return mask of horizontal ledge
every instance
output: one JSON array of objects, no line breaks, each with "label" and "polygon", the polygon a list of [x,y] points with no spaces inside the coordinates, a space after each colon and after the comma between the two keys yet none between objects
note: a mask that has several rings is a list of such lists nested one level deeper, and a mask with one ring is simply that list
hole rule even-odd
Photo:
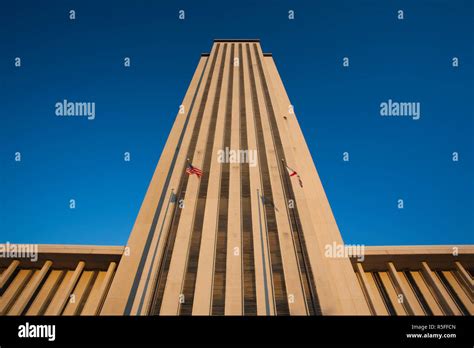
[{"label": "horizontal ledge", "polygon": [[[474,249],[474,245],[421,245],[419,246],[365,246],[363,252],[363,260],[356,256],[349,258],[355,271],[357,263],[361,263],[365,271],[388,271],[387,262],[393,262],[397,270],[406,270],[417,271],[421,269],[421,262],[427,262],[433,270],[455,270],[455,261],[459,261],[466,268],[470,270],[474,267],[473,257]],[[457,254],[453,254],[454,248],[456,248]]]},{"label": "horizontal ledge", "polygon": [[474,254],[474,245],[464,244],[460,244],[458,245],[422,245],[400,246],[365,246],[365,255],[432,255],[437,254],[452,255],[454,249],[452,248],[457,248],[460,254]]},{"label": "horizontal ledge", "polygon": [[109,255],[122,255],[124,251],[125,246],[114,246],[92,245],[73,245],[51,244],[38,244],[38,253],[65,254],[85,254],[90,255],[94,254]]},{"label": "horizontal ledge", "polygon": [[[38,244],[36,250],[31,250],[32,255],[15,255],[15,257],[0,257],[0,268],[4,268],[8,267],[10,263],[16,260],[20,261],[20,269],[40,269],[44,263],[49,260],[53,262],[52,267],[56,269],[74,269],[79,261],[84,261],[86,264],[86,269],[97,269],[106,270],[110,262],[114,262],[119,263],[125,248],[122,246],[107,246],[85,245],[66,245],[54,244],[46,245]],[[26,244],[17,244],[20,245],[28,245]]]}]

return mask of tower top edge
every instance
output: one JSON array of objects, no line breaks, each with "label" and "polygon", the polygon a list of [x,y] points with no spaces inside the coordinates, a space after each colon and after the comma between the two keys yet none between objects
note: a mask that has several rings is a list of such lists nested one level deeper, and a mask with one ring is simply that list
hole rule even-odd
[{"label": "tower top edge", "polygon": [[217,42],[260,42],[260,39],[215,39],[212,41]]},{"label": "tower top edge", "polygon": [[[210,55],[210,53],[208,52],[203,52],[205,53],[201,53],[201,57],[209,57]],[[272,53],[265,53],[264,51],[263,56],[266,57],[272,57]]]}]

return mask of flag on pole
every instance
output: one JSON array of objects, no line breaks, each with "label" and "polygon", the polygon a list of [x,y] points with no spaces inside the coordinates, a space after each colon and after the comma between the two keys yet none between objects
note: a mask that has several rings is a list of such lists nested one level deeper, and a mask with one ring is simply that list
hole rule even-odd
[{"label": "flag on pole", "polygon": [[289,166],[285,165],[288,171],[290,177],[292,177],[296,176],[298,179],[300,187],[303,187],[303,184],[301,178],[297,172],[291,168]]},{"label": "flag on pole", "polygon": [[196,167],[194,167],[190,162],[188,158],[187,169],[186,167],[186,172],[188,175],[192,175],[194,174],[199,178],[201,177],[203,173],[201,172],[203,171]]}]

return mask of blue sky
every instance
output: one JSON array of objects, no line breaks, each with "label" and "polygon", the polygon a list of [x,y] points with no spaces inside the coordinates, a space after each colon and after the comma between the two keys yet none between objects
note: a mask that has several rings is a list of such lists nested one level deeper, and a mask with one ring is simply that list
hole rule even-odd
[{"label": "blue sky", "polygon": [[[474,139],[473,1],[284,1],[260,2],[244,0],[238,2],[178,1],[168,4],[157,1],[27,1],[1,2],[0,11],[0,242],[125,245],[180,103],[202,52],[209,52],[214,38],[260,38],[263,50],[272,53],[302,128],[345,242],[372,245],[429,244],[474,244]],[[64,100],[96,102],[96,119],[55,117],[54,103]],[[416,121],[409,118],[384,118],[379,115],[379,104],[389,100],[421,103],[421,118]],[[14,57],[22,57],[22,68],[14,68]],[[342,57],[350,57],[350,68],[342,68]],[[131,57],[131,68],[123,68],[124,56]],[[177,20],[180,8],[186,11],[185,21]],[[68,15],[70,9],[76,10],[76,19],[70,22]],[[452,57],[459,57],[459,68],[451,67]],[[404,9],[405,20],[397,20],[398,9]],[[123,162],[125,151],[131,152],[131,162]],[[288,20],[288,10],[295,10],[295,21]],[[22,154],[22,162],[13,161],[17,150]],[[350,154],[350,162],[341,161],[345,150]],[[68,209],[71,198],[76,200],[76,210]],[[459,152],[459,162],[452,162],[453,151]],[[404,199],[404,209],[397,209],[397,201]]]}]

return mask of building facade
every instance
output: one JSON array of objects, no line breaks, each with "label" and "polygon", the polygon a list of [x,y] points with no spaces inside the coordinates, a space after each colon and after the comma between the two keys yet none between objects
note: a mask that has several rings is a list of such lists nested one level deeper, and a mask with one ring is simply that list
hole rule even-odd
[{"label": "building facade", "polygon": [[[58,255],[48,254],[47,246],[41,254],[42,266],[16,261],[0,264],[2,294],[0,314],[143,315],[420,315],[443,314],[471,315],[473,311],[473,246],[459,247],[457,253],[452,253],[453,247],[366,247],[364,261],[345,255],[327,255],[328,246],[344,246],[342,239],[312,158],[271,54],[263,53],[258,40],[215,40],[210,53],[202,55],[178,113],[126,246],[122,248],[71,247],[75,253],[70,253],[69,262],[57,263],[62,276],[50,280]],[[78,304],[71,307],[70,294],[74,294]]]}]

